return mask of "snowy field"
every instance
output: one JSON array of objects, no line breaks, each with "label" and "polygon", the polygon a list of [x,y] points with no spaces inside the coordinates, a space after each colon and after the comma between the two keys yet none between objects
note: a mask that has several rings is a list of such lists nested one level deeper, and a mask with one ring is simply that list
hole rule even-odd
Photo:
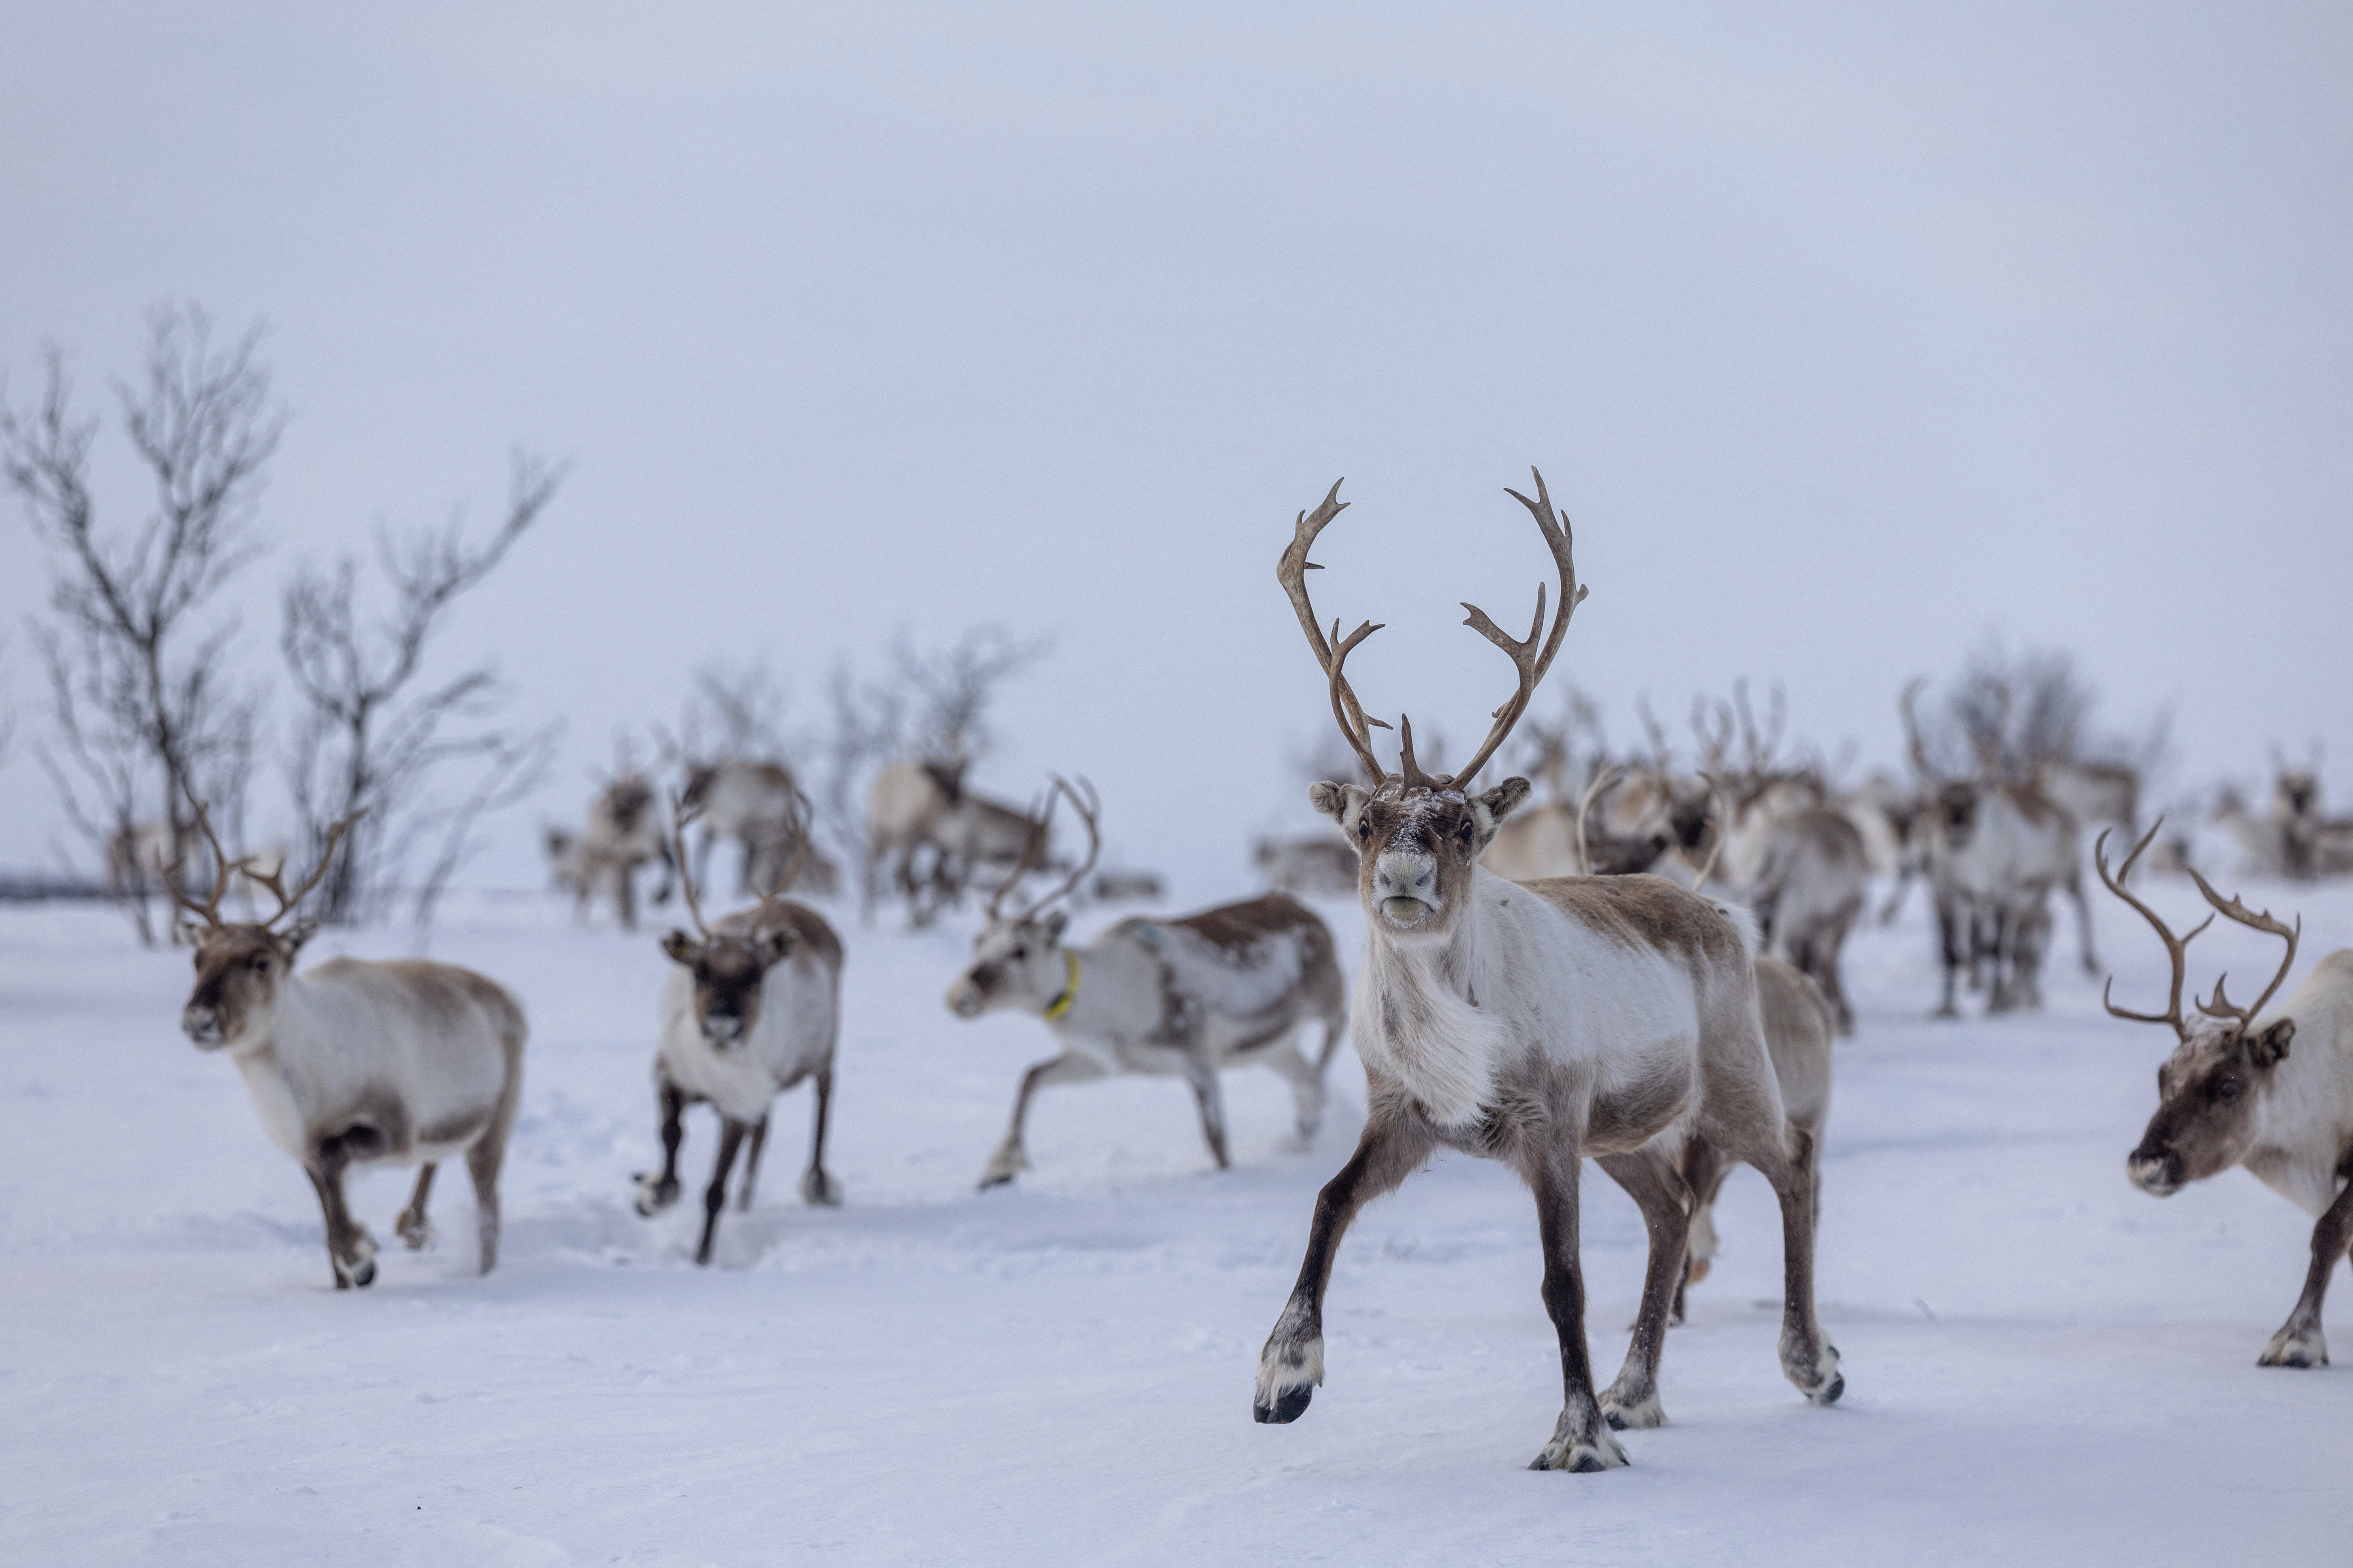
[{"label": "snowy field", "polygon": [[[0,910],[0,1562],[28,1564],[145,1563],[467,1564],[860,1563],[2343,1563],[2353,1557],[2353,1286],[2330,1303],[2339,1367],[2304,1373],[2253,1365],[2301,1286],[2309,1222],[2240,1172],[2159,1203],[2125,1181],[2168,1034],[2105,1020],[2063,914],[2047,1012],[2027,1020],[1933,1024],[1930,943],[1919,899],[1894,929],[1862,931],[1849,951],[1861,1030],[1842,1047],[1826,1159],[1820,1299],[1849,1384],[1836,1408],[1808,1408],[1777,1366],[1778,1231],[1764,1183],[1736,1174],[1719,1214],[1726,1250],[1667,1347],[1663,1429],[1626,1435],[1632,1468],[1593,1477],[1527,1472],[1558,1411],[1559,1382],[1529,1199],[1503,1169],[1451,1155],[1366,1213],[1339,1255],[1326,1321],[1328,1383],[1296,1426],[1258,1426],[1249,1414],[1255,1355],[1293,1281],[1315,1189],[1345,1158],[1364,1101],[1356,1058],[1335,1062],[1335,1109],[1312,1153],[1282,1152],[1289,1098],[1271,1073],[1227,1075],[1238,1168],[1212,1173],[1181,1084],[1133,1080],[1048,1092],[1032,1113],[1033,1173],[1015,1191],[973,1192],[1043,1027],[1023,1017],[960,1024],[939,1003],[969,931],[859,932],[851,922],[832,1163],[848,1204],[815,1213],[794,1195],[807,1136],[807,1090],[782,1103],[756,1211],[723,1219],[715,1267],[690,1263],[696,1204],[639,1220],[629,1177],[657,1157],[649,1069],[660,957],[653,936],[577,930],[553,901],[489,900],[454,911],[433,952],[509,983],[533,1016],[526,1100],[506,1168],[504,1261],[487,1280],[470,1276],[470,1197],[463,1177],[439,1185],[438,1251],[411,1255],[390,1234],[406,1174],[359,1178],[354,1205],[385,1247],[372,1290],[333,1292],[311,1189],[263,1135],[235,1069],[179,1037],[186,955],[139,951],[112,913],[70,906]],[[1585,1255],[1600,1375],[1622,1355],[1643,1258],[1634,1208],[1588,1166]],[[2353,941],[2353,892],[2252,887],[2250,901],[2306,916],[2305,963]],[[2164,978],[2156,942],[2112,901],[2097,912],[2124,997],[2147,1006]],[[389,932],[322,936],[307,956],[399,952]],[[699,1188],[715,1141],[703,1110],[690,1113],[685,1173]],[[2230,954],[2251,974],[2261,949],[2213,935],[2198,977]],[[1328,908],[1354,966],[1356,910]],[[2161,908],[2187,910],[2187,884],[2158,884]]]}]

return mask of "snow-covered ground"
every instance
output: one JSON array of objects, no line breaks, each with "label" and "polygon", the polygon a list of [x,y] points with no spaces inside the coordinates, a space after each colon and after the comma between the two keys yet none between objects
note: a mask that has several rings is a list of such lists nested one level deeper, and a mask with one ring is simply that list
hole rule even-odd
[{"label": "snow-covered ground", "polygon": [[[1335,1110],[1312,1153],[1281,1152],[1289,1097],[1270,1073],[1227,1075],[1238,1168],[1212,1173],[1180,1083],[1133,1080],[1048,1092],[1030,1122],[1034,1173],[1015,1191],[972,1191],[1043,1029],[1026,1018],[957,1023],[939,1003],[966,935],[857,931],[851,924],[832,1163],[849,1201],[826,1213],[798,1204],[807,1094],[783,1103],[756,1212],[724,1218],[715,1268],[689,1261],[697,1205],[640,1221],[629,1178],[657,1154],[648,1071],[661,957],[649,933],[576,930],[553,902],[491,900],[453,912],[434,950],[509,983],[533,1015],[528,1095],[505,1174],[505,1258],[487,1280],[470,1276],[470,1198],[463,1180],[440,1184],[438,1251],[412,1256],[390,1234],[405,1175],[359,1179],[355,1205],[386,1247],[374,1289],[333,1292],[311,1189],[262,1132],[234,1069],[178,1036],[185,954],[139,952],[116,916],[66,905],[0,913],[0,1562],[377,1563],[2344,1563],[2353,1553],[2353,1370],[2262,1371],[2253,1360],[2300,1289],[2309,1223],[2242,1173],[2158,1203],[2127,1186],[2121,1163],[2150,1110],[2166,1031],[2110,1022],[2073,962],[2055,963],[2047,1012],[2023,1020],[1933,1025],[1930,945],[1917,899],[1895,928],[1861,932],[1849,952],[1862,1027],[1841,1048],[1826,1164],[1820,1297],[1849,1383],[1838,1407],[1810,1409],[1778,1373],[1777,1226],[1762,1181],[1736,1174],[1719,1215],[1726,1250],[1667,1349],[1664,1429],[1627,1435],[1632,1468],[1592,1477],[1525,1471],[1557,1414],[1558,1378],[1528,1198],[1503,1169],[1451,1156],[1365,1214],[1339,1257],[1327,1314],[1327,1384],[1296,1426],[1251,1423],[1254,1356],[1293,1280],[1315,1188],[1345,1157],[1364,1101],[1354,1057],[1335,1063]],[[1584,1242],[1598,1364],[1614,1370],[1639,1286],[1643,1234],[1630,1202],[1591,1173]],[[2257,887],[2250,901],[2305,912],[2306,960],[2353,942],[2353,892]],[[2124,994],[2144,1005],[2163,975],[2156,942],[2112,902],[2099,912]],[[322,936],[309,956],[398,952],[391,932]],[[686,1170],[698,1187],[715,1141],[703,1111],[691,1113]],[[2200,957],[2251,973],[2260,949],[2217,932]],[[2341,1359],[2353,1354],[2348,1287],[2330,1309]],[[1330,908],[1353,967],[1358,922]]]}]

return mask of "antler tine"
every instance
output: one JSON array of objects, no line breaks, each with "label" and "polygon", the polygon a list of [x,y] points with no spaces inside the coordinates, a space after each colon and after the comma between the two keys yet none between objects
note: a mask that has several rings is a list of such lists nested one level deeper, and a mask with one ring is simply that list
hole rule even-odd
[{"label": "antler tine", "polygon": [[1339,661],[1345,654],[1335,647],[1339,642],[1336,620],[1328,641],[1322,627],[1305,584],[1304,572],[1324,569],[1306,556],[1319,532],[1350,504],[1337,500],[1337,491],[1344,479],[1336,479],[1322,503],[1311,513],[1302,511],[1295,520],[1293,540],[1279,558],[1277,574],[1318,662],[1332,684],[1335,711],[1344,733],[1365,763],[1376,785],[1388,777],[1370,753],[1367,724],[1388,727],[1366,716],[1356,697],[1339,671]]},{"label": "antler tine", "polygon": [[2161,1015],[2142,1014],[2116,1006],[2111,999],[2113,974],[2109,978],[2103,994],[2104,1007],[2113,1016],[2131,1021],[2170,1025],[2179,1035],[2185,1033],[2180,1004],[2186,977],[2186,946],[2212,923],[2212,915],[2185,935],[2177,938],[2149,906],[2127,891],[2123,885],[2137,861],[2162,827],[2162,816],[2133,847],[2116,873],[2111,876],[2105,855],[2105,843],[2114,828],[2105,828],[2095,840],[2094,857],[2096,873],[2110,891],[2140,913],[2158,934],[2168,952],[2172,972],[2168,1013]]},{"label": "antler tine", "polygon": [[1713,702],[1704,694],[1694,694],[1690,722],[1695,744],[1700,751],[1703,772],[1718,768],[1730,748],[1734,721],[1731,709],[1719,699]]},{"label": "antler tine", "polygon": [[284,866],[268,875],[256,871],[248,861],[238,861],[237,870],[274,895],[280,905],[279,910],[260,923],[267,929],[291,912],[324,878],[332,867],[340,843],[353,824],[367,814],[369,808],[363,807],[330,826],[322,852],[306,879],[290,896],[283,885]]},{"label": "antler tine", "polygon": [[1031,830],[1025,839],[1022,854],[1012,871],[992,893],[985,910],[986,919],[993,923],[1000,918],[1003,902],[1008,894],[1029,872],[1050,838],[1051,818],[1057,797],[1050,786],[1040,805],[1032,805]]},{"label": "antler tine", "polygon": [[[1337,619],[1333,626],[1333,641],[1327,673],[1334,714],[1345,735],[1377,786],[1388,781],[1390,775],[1381,768],[1370,747],[1368,726],[1389,728],[1385,722],[1363,713],[1343,674],[1345,658],[1357,646],[1386,624],[1363,623],[1344,639],[1339,638]],[[1358,722],[1351,724],[1351,714]]]},{"label": "antler tine", "polygon": [[1029,920],[1058,900],[1075,890],[1096,864],[1102,845],[1099,828],[1100,799],[1091,783],[1082,776],[1078,782],[1085,793],[1085,798],[1059,774],[1053,776],[1054,790],[1069,799],[1088,832],[1089,848],[1084,858],[1060,886],[1027,908],[1020,918]]},{"label": "antler tine", "polygon": [[1458,786],[1467,785],[1508,736],[1520,719],[1561,646],[1573,614],[1589,591],[1577,581],[1573,559],[1573,540],[1567,518],[1554,510],[1539,469],[1531,468],[1538,494],[1535,500],[1506,487],[1506,491],[1531,511],[1559,572],[1559,596],[1555,617],[1539,652],[1536,637],[1546,626],[1546,588],[1539,583],[1534,622],[1525,641],[1513,640],[1482,608],[1464,601],[1468,625],[1507,654],[1513,660],[1518,679],[1514,695],[1490,715],[1495,721],[1482,747],[1448,781]]},{"label": "antler tine", "polygon": [[239,863],[230,862],[210,824],[205,804],[195,797],[191,784],[183,779],[183,788],[195,813],[196,822],[215,856],[216,878],[214,888],[206,902],[200,905],[179,891],[177,878],[184,862],[177,859],[163,877],[165,889],[175,903],[204,919],[208,930],[217,930],[224,924],[217,912]]},{"label": "antler tine", "polygon": [[2287,945],[2284,958],[2272,983],[2251,1007],[2240,1008],[2229,1003],[2223,990],[2223,977],[2218,977],[2211,1001],[2197,1003],[2200,1011],[2212,1017],[2235,1019],[2249,1026],[2285,980],[2294,962],[2300,938],[2301,915],[2293,928],[2277,921],[2268,910],[2254,914],[2236,897],[2226,900],[2219,895],[2200,874],[2191,868],[2190,874],[2208,902],[2217,912],[2243,925],[2283,938]]},{"label": "antler tine", "polygon": [[1587,819],[1591,807],[1600,796],[1612,787],[1625,770],[1621,764],[1612,764],[1597,771],[1580,801],[1576,822],[1577,850],[1579,875],[1591,875],[1587,836]]},{"label": "antler tine", "polygon": [[786,893],[794,886],[812,850],[811,840],[814,825],[814,805],[796,783],[790,789],[791,807],[787,821],[793,836],[792,852],[783,869],[771,887],[763,891],[752,918],[754,931],[765,924],[766,917],[783,902]]},{"label": "antler tine", "polygon": [[669,793],[672,817],[671,848],[676,860],[680,889],[686,910],[699,934],[707,942],[712,935],[702,914],[691,872],[691,858],[687,851],[684,828],[702,815],[702,808],[683,806],[679,793],[674,789]]},{"label": "antler tine", "polygon": [[1927,783],[1942,784],[1944,779],[1929,759],[1917,725],[1915,706],[1918,693],[1927,683],[1926,677],[1915,677],[1905,686],[1899,703],[1906,734],[1911,760],[1916,773]]}]

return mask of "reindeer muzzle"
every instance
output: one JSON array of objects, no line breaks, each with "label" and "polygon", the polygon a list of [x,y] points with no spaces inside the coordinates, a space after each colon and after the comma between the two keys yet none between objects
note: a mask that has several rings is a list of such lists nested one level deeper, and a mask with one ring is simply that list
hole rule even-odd
[{"label": "reindeer muzzle", "polygon": [[2136,1150],[2127,1159],[2127,1175],[2136,1186],[2154,1196],[2163,1197],[2171,1195],[2183,1185],[2177,1160],[2170,1152]]},{"label": "reindeer muzzle", "polygon": [[191,1005],[184,1010],[181,1025],[184,1033],[191,1042],[202,1048],[210,1049],[217,1048],[226,1044],[226,1036],[217,1008]]},{"label": "reindeer muzzle", "polygon": [[744,1035],[744,1020],[738,1016],[712,1014],[702,1019],[702,1033],[707,1043],[714,1048],[723,1050],[740,1042]]}]

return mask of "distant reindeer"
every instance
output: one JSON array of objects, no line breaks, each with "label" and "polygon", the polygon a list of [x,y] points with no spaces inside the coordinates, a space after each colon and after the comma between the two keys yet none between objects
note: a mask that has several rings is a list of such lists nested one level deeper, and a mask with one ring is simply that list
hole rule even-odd
[{"label": "distant reindeer", "polygon": [[2301,931],[2219,895],[2193,868],[2189,872],[2213,911],[2240,924],[2282,938],[2287,946],[2277,973],[2251,1007],[2231,1005],[2220,979],[2193,1018],[2182,1013],[2187,946],[2215,917],[2177,938],[2157,913],[2125,888],[2135,863],[2158,829],[2153,825],[2111,877],[2105,858],[2105,831],[2094,852],[2102,883],[2149,921],[2166,948],[2172,966],[2167,1011],[2141,1014],[2116,1006],[2105,991],[2103,1003],[2115,1017],[2172,1027],[2179,1043],[2157,1075],[2160,1103],[2126,1164],[2131,1181],[2152,1196],[2169,1196],[2185,1185],[2239,1166],[2316,1218],[2307,1279],[2295,1309],[2258,1358],[2260,1365],[2306,1368],[2327,1364],[2321,1309],[2330,1275],[2353,1241],[2353,950],[2339,950],[2323,958],[2279,1013],[2266,1016],[2263,1009],[2292,971]]},{"label": "distant reindeer", "polygon": [[911,923],[927,926],[941,908],[958,902],[976,874],[984,870],[1006,871],[1032,856],[1041,865],[1050,864],[1050,845],[1034,841],[1050,831],[1049,825],[1016,808],[981,796],[965,787],[965,762],[897,763],[879,775],[870,792],[868,823],[869,858],[865,877],[866,898],[871,908],[886,868],[909,906]]},{"label": "distant reindeer", "polygon": [[1989,1012],[2040,1005],[2040,972],[2050,930],[2049,898],[2053,889],[2066,889],[2078,904],[2085,966],[2095,968],[2089,910],[2082,896],[2077,825],[2065,809],[2032,785],[2003,781],[1993,755],[1981,752],[1978,773],[1970,779],[1947,778],[1928,757],[1913,710],[1922,679],[1906,685],[1900,704],[1913,760],[1926,797],[1920,826],[1926,873],[1936,895],[1945,977],[1937,1017],[1958,1016],[1955,990],[1962,972],[1989,986]]},{"label": "distant reindeer", "polygon": [[[177,902],[204,923],[190,927],[197,980],[181,1017],[183,1031],[202,1050],[226,1049],[241,1072],[270,1139],[303,1164],[322,1204],[335,1287],[367,1287],[375,1279],[376,1243],[346,1206],[343,1177],[352,1165],[422,1164],[413,1194],[396,1222],[396,1231],[412,1250],[430,1240],[427,1201],[438,1163],[464,1155],[476,1190],[480,1272],[495,1267],[500,1232],[499,1174],[520,1100],[526,1026],[521,1006],[506,990],[470,970],[420,960],[370,962],[338,957],[297,975],[293,962],[317,925],[306,918],[275,930],[319,883],[354,816],[334,823],[311,876],[289,895],[279,874],[227,860],[200,805],[195,814],[219,867],[210,896],[199,903],[165,880]],[[261,922],[226,922],[219,911],[234,874],[241,874],[274,895],[280,908]]]},{"label": "distant reindeer", "polygon": [[[1193,1089],[1206,1142],[1219,1169],[1230,1164],[1219,1071],[1223,1067],[1264,1066],[1288,1079],[1294,1098],[1296,1140],[1304,1148],[1321,1124],[1325,1075],[1344,1026],[1346,994],[1329,932],[1317,915],[1280,892],[1168,921],[1131,917],[1082,946],[1063,944],[1068,914],[1051,906],[1082,883],[1100,847],[1097,803],[1057,777],[1053,795],[1069,800],[1089,836],[1086,859],[1057,889],[1013,914],[1003,907],[1018,876],[999,886],[968,964],[945,994],[948,1009],[966,1020],[1000,1008],[1030,1012],[1045,1019],[1060,1048],[1024,1073],[1006,1138],[983,1172],[981,1190],[1010,1182],[1028,1166],[1023,1131],[1031,1099],[1040,1088],[1128,1073],[1183,1077]],[[1300,1051],[1295,1038],[1304,1024],[1322,1023],[1323,1040],[1313,1062]]]},{"label": "distant reindeer", "polygon": [[[823,1165],[838,1032],[842,946],[828,922],[812,908],[772,894],[754,908],[704,924],[686,851],[683,828],[694,819],[691,807],[674,811],[673,842],[683,900],[696,934],[673,929],[661,942],[673,963],[661,996],[661,1035],[654,1068],[664,1160],[659,1173],[638,1173],[636,1207],[649,1218],[675,1204],[681,1191],[677,1167],[685,1108],[707,1101],[719,1115],[722,1141],[704,1196],[704,1220],[695,1260],[709,1264],[733,1163],[748,1133],[750,1148],[737,1206],[750,1209],[775,1097],[808,1079],[814,1083],[814,1122],[809,1163],[799,1189],[807,1204],[829,1206],[840,1203],[840,1188]],[[805,845],[810,813],[797,791],[792,837]]]},{"label": "distant reindeer", "polygon": [[1312,837],[1259,838],[1253,846],[1252,860],[1270,889],[1294,895],[1341,896],[1354,892],[1356,875],[1356,858],[1347,846],[1323,836]]},{"label": "distant reindeer", "polygon": [[601,775],[600,787],[589,805],[586,828],[566,850],[567,864],[559,863],[558,875],[572,882],[583,911],[597,889],[607,890],[614,902],[617,920],[624,930],[637,929],[636,874],[646,864],[658,864],[663,868],[663,881],[653,896],[657,905],[669,901],[676,872],[672,849],[660,824],[654,787],[625,742],[612,773]]},{"label": "distant reindeer", "polygon": [[[797,809],[797,786],[790,771],[778,763],[739,761],[690,764],[681,800],[684,808],[697,816],[702,829],[694,851],[693,877],[707,888],[709,863],[715,842],[723,837],[742,846],[738,894],[757,895],[795,889],[825,896],[836,890],[838,869],[807,838],[811,825]],[[778,883],[788,867],[793,870],[793,887]]]},{"label": "distant reindeer", "polygon": [[[1567,521],[1556,514],[1538,474],[1535,500],[1509,491],[1533,515],[1560,574],[1559,606],[1547,634],[1542,589],[1528,636],[1515,640],[1472,605],[1467,624],[1511,657],[1518,679],[1480,750],[1451,777],[1424,773],[1402,719],[1398,773],[1381,768],[1344,661],[1377,627],[1326,637],[1304,587],[1309,547],[1341,509],[1336,484],[1313,514],[1301,512],[1277,573],[1326,679],[1335,719],[1375,784],[1318,783],[1310,799],[1357,847],[1367,938],[1349,1026],[1368,1081],[1368,1114],[1355,1154],[1319,1195],[1298,1282],[1262,1351],[1252,1412],[1261,1423],[1298,1419],[1324,1375],[1321,1310],[1336,1247],[1356,1214],[1446,1146],[1513,1164],[1535,1193],[1546,1264],[1542,1295],[1557,1331],[1565,1408],[1532,1468],[1591,1472],[1627,1462],[1611,1426],[1660,1424],[1657,1368],[1674,1287],[1681,1280],[1693,1195],[1679,1162],[1691,1136],[1760,1170],[1779,1195],[1784,1226],[1783,1370],[1811,1402],[1831,1403],[1845,1386],[1813,1307],[1814,1186],[1812,1139],[1788,1123],[1764,1036],[1750,944],[1740,921],[1707,899],[1652,877],[1562,879],[1514,884],[1481,868],[1478,857],[1531,787],[1517,776],[1473,796],[1466,789],[1525,712],[1581,600]],[[1636,1197],[1652,1244],[1632,1346],[1617,1382],[1597,1396],[1588,1359],[1579,1248],[1579,1169],[1588,1156]]]}]

